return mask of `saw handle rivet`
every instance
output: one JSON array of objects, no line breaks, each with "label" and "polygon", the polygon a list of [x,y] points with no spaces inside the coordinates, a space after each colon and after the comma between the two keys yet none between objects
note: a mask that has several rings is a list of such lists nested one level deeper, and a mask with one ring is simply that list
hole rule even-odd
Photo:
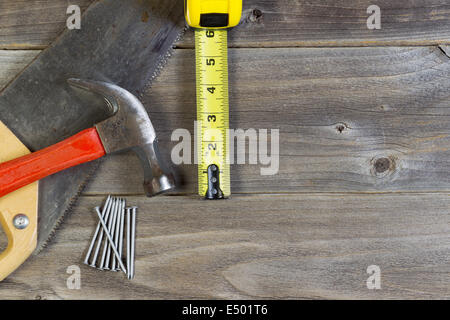
[{"label": "saw handle rivet", "polygon": [[13,224],[16,229],[22,230],[26,228],[29,225],[30,221],[26,214],[17,214],[13,219]]}]

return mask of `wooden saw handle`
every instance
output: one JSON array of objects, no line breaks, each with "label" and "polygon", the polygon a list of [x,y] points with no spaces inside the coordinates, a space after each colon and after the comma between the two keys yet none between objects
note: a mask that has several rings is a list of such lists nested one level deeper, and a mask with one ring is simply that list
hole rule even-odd
[{"label": "wooden saw handle", "polygon": [[[8,246],[6,250],[0,254],[0,281],[2,280],[15,270],[18,266],[22,264],[35,249],[37,242],[38,194],[38,183],[34,182],[5,196],[0,198],[0,222],[7,235],[8,242]],[[30,153],[29,151],[13,133],[0,121],[0,163],[26,155]],[[28,217],[29,223],[28,227],[20,230],[14,227],[14,218],[19,214],[24,214]]]},{"label": "wooden saw handle", "polygon": [[0,197],[38,180],[68,168],[100,158],[106,154],[100,138],[95,128],[90,128],[83,131],[67,139],[52,146],[22,157],[2,163],[0,165]]}]

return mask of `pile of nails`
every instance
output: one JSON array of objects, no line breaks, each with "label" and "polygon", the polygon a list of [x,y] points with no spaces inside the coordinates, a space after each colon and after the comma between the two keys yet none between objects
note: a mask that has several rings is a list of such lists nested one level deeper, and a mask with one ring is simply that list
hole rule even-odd
[{"label": "pile of nails", "polygon": [[[130,207],[126,208],[126,203],[125,199],[108,196],[102,209],[99,207],[94,208],[98,216],[99,221],[85,258],[84,263],[92,267],[102,270],[118,271],[122,270],[127,276],[130,279],[134,278],[135,240],[136,219],[137,207]],[[124,239],[126,243],[126,267],[123,261]]]}]

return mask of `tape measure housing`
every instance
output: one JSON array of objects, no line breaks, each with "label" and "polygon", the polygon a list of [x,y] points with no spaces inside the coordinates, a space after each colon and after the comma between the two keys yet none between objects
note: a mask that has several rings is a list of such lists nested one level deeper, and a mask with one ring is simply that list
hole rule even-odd
[{"label": "tape measure housing", "polygon": [[233,27],[239,24],[241,18],[243,2],[242,0],[185,0],[185,17],[188,25],[194,28],[228,28]]}]

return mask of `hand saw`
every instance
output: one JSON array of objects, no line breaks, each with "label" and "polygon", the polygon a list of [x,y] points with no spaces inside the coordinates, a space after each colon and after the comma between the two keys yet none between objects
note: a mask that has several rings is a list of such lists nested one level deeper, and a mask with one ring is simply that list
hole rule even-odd
[{"label": "hand saw", "polygon": [[[45,148],[89,127],[105,118],[103,100],[89,93],[73,95],[65,79],[74,78],[95,79],[114,83],[139,96],[148,88],[170,55],[173,44],[184,31],[183,4],[178,0],[104,0],[94,2],[83,15],[80,30],[67,30],[29,66],[1,92],[0,99],[0,146],[2,162],[27,153]],[[77,197],[99,164],[95,162],[75,167],[41,180],[38,188],[36,184],[25,187],[0,199],[0,215],[9,240],[8,248],[0,257],[0,279],[2,279],[24,261],[33,252],[38,253],[45,245],[65,215],[75,203]],[[38,221],[28,221],[34,232],[23,239],[21,231],[13,226],[11,220],[24,211],[32,212],[38,208]],[[24,221],[13,221],[20,224]]]}]

